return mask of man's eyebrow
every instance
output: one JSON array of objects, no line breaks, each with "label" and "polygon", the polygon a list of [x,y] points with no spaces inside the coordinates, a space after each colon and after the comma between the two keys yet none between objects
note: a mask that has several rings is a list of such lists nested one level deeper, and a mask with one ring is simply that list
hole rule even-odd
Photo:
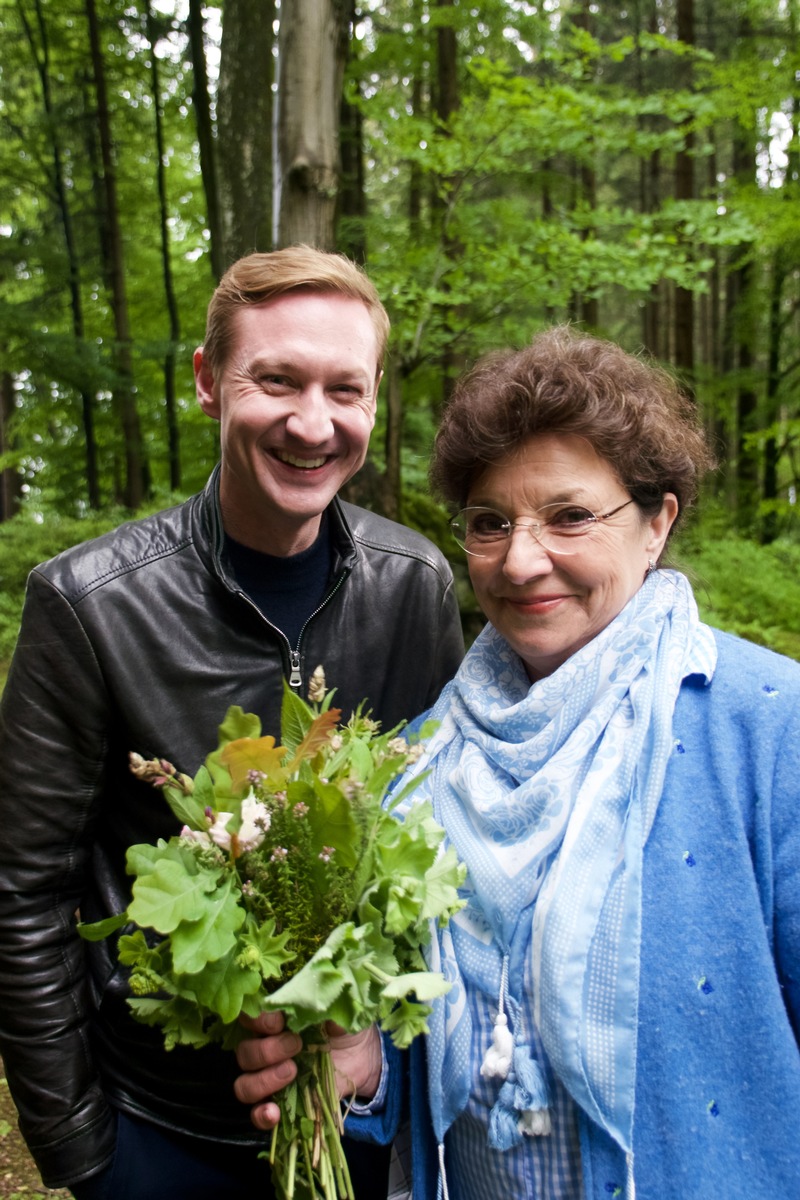
[{"label": "man's eyebrow", "polygon": [[[259,354],[246,364],[246,369],[253,373],[285,374],[290,375],[305,368],[293,360],[276,359],[269,357],[264,354]],[[353,380],[361,380],[371,384],[374,378],[368,370],[358,365],[350,365],[345,363],[334,367],[325,372],[329,377]]]}]

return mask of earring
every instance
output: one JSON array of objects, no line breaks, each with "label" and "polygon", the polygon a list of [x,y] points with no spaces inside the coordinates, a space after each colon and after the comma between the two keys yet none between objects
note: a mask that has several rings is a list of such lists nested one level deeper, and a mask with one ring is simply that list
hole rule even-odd
[{"label": "earring", "polygon": [[648,561],[648,565],[646,574],[648,575],[658,567],[656,561],[651,558]]}]

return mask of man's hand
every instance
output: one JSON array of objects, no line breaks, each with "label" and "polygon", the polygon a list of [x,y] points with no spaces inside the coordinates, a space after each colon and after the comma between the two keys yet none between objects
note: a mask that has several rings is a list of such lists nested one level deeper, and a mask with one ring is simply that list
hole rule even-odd
[{"label": "man's hand", "polygon": [[[279,1106],[268,1098],[292,1081],[298,1072],[293,1058],[303,1046],[300,1036],[285,1029],[283,1015],[279,1013],[266,1013],[255,1019],[241,1017],[240,1021],[256,1036],[241,1042],[236,1051],[238,1064],[244,1073],[235,1080],[234,1091],[240,1102],[251,1105],[251,1120],[258,1130],[271,1131],[280,1119]],[[330,1022],[326,1025],[340,1096],[346,1099],[372,1099],[380,1083],[381,1061],[380,1035],[376,1026],[359,1033],[347,1034],[338,1026]]]}]

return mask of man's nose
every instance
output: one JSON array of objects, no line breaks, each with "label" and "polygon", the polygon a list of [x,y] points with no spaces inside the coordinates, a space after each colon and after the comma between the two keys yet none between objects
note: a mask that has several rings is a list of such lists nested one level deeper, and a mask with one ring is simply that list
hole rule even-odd
[{"label": "man's nose", "polygon": [[330,407],[323,388],[315,386],[309,386],[296,393],[293,399],[291,410],[286,420],[286,431],[289,436],[308,445],[319,445],[332,437],[334,430]]}]

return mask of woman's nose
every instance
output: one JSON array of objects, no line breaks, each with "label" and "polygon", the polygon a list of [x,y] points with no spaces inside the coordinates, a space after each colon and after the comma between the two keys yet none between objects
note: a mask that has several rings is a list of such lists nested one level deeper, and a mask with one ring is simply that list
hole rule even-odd
[{"label": "woman's nose", "polygon": [[553,571],[553,561],[547,550],[536,537],[530,525],[515,525],[510,534],[503,564],[503,572],[511,581],[520,582]]}]

